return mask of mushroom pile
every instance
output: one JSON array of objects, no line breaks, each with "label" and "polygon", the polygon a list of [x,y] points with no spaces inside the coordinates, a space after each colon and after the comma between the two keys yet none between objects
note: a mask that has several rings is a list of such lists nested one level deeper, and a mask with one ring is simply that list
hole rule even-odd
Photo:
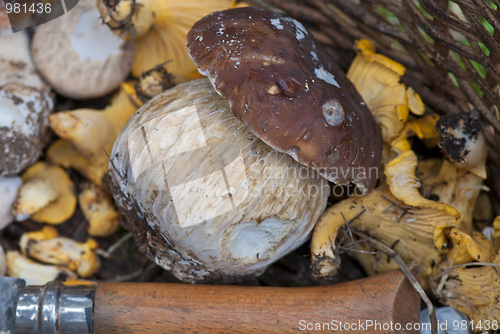
[{"label": "mushroom pile", "polygon": [[[427,107],[413,89],[401,83],[404,66],[376,52],[373,42],[361,39],[356,45],[357,55],[345,75],[327,51],[298,21],[271,10],[238,4],[233,1],[82,0],[65,15],[39,26],[31,39],[25,32],[1,36],[8,22],[0,7],[0,151],[0,231],[16,231],[16,226],[39,226],[18,234],[14,244],[0,246],[0,274],[25,278],[28,284],[44,284],[51,280],[96,279],[101,268],[102,242],[117,237],[122,225],[134,237],[139,251],[183,282],[234,282],[261,275],[268,266],[306,242],[311,237],[312,273],[317,276],[331,278],[339,270],[341,252],[348,251],[370,275],[397,269],[397,264],[351,231],[363,232],[392,248],[407,263],[417,261],[422,269],[422,287],[444,303],[466,314],[472,321],[500,319],[498,272],[500,261],[500,216],[495,219],[484,181],[487,176],[487,147],[480,117],[475,111],[440,116]],[[62,227],[71,220],[82,220],[83,237],[73,239]],[[347,197],[335,194],[337,189],[352,190]]]}]

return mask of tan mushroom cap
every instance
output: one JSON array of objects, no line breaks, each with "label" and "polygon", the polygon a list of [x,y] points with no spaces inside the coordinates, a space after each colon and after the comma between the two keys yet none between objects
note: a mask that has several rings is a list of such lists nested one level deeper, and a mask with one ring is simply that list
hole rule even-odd
[{"label": "tan mushroom cap", "polygon": [[134,54],[134,47],[133,43],[121,40],[106,27],[102,24],[99,12],[93,2],[81,0],[77,7],[61,17],[38,27],[33,39],[32,48],[35,65],[46,80],[59,94],[76,99],[87,99],[101,97],[117,89],[129,74],[132,65]]},{"label": "tan mushroom cap", "polygon": [[377,172],[369,173],[370,168],[378,168],[381,160],[382,143],[381,134],[373,116],[352,84],[329,56],[299,22],[275,12],[255,7],[247,7],[213,13],[196,23],[188,35],[188,50],[200,73],[209,77],[216,91],[230,101],[231,109],[237,118],[264,142],[280,152],[287,153],[300,163],[315,169],[325,178],[338,184],[353,182],[365,190],[372,189],[377,181]]}]

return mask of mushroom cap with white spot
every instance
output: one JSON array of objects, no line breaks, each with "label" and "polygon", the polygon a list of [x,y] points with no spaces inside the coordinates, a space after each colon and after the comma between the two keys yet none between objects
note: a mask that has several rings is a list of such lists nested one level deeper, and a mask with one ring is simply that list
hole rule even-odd
[{"label": "mushroom cap with white spot", "polygon": [[365,190],[372,189],[376,183],[381,160],[382,142],[380,132],[374,118],[353,85],[317,41],[311,36],[300,22],[275,12],[255,7],[246,7],[212,13],[196,23],[187,36],[188,50],[200,73],[209,77],[216,91],[228,99],[234,115],[257,136],[277,151],[287,153],[300,163],[315,169],[327,179],[338,184],[353,182]]}]

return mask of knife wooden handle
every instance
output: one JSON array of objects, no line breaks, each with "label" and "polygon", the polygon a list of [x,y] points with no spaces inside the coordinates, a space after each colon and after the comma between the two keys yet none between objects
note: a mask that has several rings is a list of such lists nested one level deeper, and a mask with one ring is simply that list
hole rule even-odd
[{"label": "knife wooden handle", "polygon": [[[418,333],[418,331],[408,331],[405,327],[407,323],[415,323],[419,321],[420,305],[420,297],[399,270],[359,280],[327,286],[287,288],[277,287],[250,287],[223,285],[205,285],[146,283],[99,283],[95,294],[93,323],[94,333],[296,333],[321,332],[312,327],[316,323],[329,323],[330,329],[324,324],[325,332],[333,332],[333,323],[368,324],[375,321],[381,325],[393,322],[393,330],[378,327],[364,328],[363,333]],[[411,270],[418,279],[420,278],[420,267],[412,266]],[[354,328],[335,330],[335,333],[352,333]],[[400,323],[403,328],[399,331],[395,329],[395,323]]]}]

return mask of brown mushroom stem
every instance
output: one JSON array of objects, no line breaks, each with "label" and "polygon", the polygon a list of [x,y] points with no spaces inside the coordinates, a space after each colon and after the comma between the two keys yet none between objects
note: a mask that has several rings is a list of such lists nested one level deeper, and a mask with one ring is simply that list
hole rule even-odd
[{"label": "brown mushroom stem", "polygon": [[177,86],[156,97],[134,114],[120,134],[114,146],[111,156],[113,166],[110,170],[114,200],[126,220],[124,226],[132,232],[142,251],[163,268],[171,270],[176,277],[186,282],[219,281],[231,281],[261,274],[266,266],[294,249],[305,241],[325,206],[328,193],[328,183],[314,171],[298,164],[289,156],[275,151],[252,134],[230,111],[228,101],[220,97],[213,89],[208,79],[201,79]]}]

